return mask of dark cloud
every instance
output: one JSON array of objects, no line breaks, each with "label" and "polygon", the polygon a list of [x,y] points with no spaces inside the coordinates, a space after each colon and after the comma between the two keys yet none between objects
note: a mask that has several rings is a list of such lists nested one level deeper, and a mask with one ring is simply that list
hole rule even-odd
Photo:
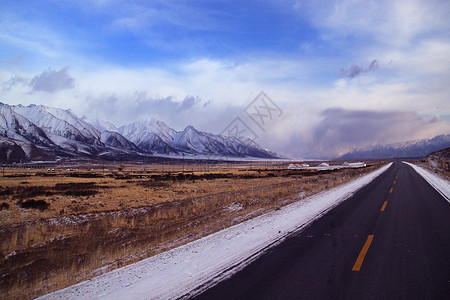
[{"label": "dark cloud", "polygon": [[381,141],[386,139],[398,130],[403,131],[402,126],[399,127],[399,123],[408,121],[408,123],[417,121],[417,116],[413,113],[405,112],[387,112],[365,111],[358,111],[339,109],[327,109],[322,114],[324,118],[315,129],[313,142],[321,153],[325,153],[328,150],[339,150],[348,146],[352,147],[360,145],[368,142]]},{"label": "dark cloud", "polygon": [[347,69],[341,69],[339,73],[340,76],[352,79],[365,73],[372,72],[376,71],[379,67],[377,60],[373,60],[369,65],[367,68],[363,68],[357,65],[353,65],[351,66]]},{"label": "dark cloud", "polygon": [[30,82],[26,78],[16,75],[15,76],[4,82],[2,82],[2,91],[5,92],[10,91],[13,87],[17,85],[21,85],[24,86],[28,84]]},{"label": "dark cloud", "polygon": [[45,71],[39,75],[34,77],[31,81],[30,84],[35,91],[40,91],[53,92],[59,90],[73,88],[74,79],[68,74],[68,67],[65,67],[60,70],[56,71],[49,69]]},{"label": "dark cloud", "polygon": [[442,133],[442,122],[436,119],[425,120],[414,112],[349,110],[337,108],[332,108],[323,111],[321,115],[323,118],[313,129],[311,138],[302,140],[301,145],[296,141],[295,145],[287,145],[291,148],[294,146],[298,147],[297,155],[301,157],[318,158],[332,158],[343,154],[357,148],[362,148],[379,144],[381,145],[423,138],[430,138]]},{"label": "dark cloud", "polygon": [[203,104],[203,107],[205,107],[213,103],[214,101],[211,99],[209,100]]},{"label": "dark cloud", "polygon": [[200,99],[197,97],[188,96],[181,102],[180,106],[180,110],[185,110],[191,108],[196,104],[200,102]]},{"label": "dark cloud", "polygon": [[433,117],[429,120],[429,123],[433,123],[441,121],[441,119],[439,115],[437,115]]},{"label": "dark cloud", "polygon": [[148,115],[149,113],[152,115],[176,115],[182,113],[195,107],[195,106],[202,101],[198,97],[188,96],[184,98],[180,103],[175,97],[155,98],[150,97],[144,92],[140,92],[135,94],[133,102],[129,103],[131,105],[135,105],[133,109],[136,114]]}]

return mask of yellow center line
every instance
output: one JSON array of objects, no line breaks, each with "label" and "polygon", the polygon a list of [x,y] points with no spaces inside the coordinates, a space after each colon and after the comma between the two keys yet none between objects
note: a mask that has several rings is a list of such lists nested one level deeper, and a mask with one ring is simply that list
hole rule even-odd
[{"label": "yellow center line", "polygon": [[393,184],[396,184],[396,180],[394,180]]},{"label": "yellow center line", "polygon": [[392,187],[389,192],[390,193],[394,192],[393,191],[393,187]]},{"label": "yellow center line", "polygon": [[358,257],[352,269],[352,271],[359,271],[369,248],[373,239],[374,235],[369,235]]},{"label": "yellow center line", "polygon": [[398,176],[396,176],[395,179],[398,179]]},{"label": "yellow center line", "polygon": [[388,201],[385,201],[380,211],[384,211],[387,205]]}]

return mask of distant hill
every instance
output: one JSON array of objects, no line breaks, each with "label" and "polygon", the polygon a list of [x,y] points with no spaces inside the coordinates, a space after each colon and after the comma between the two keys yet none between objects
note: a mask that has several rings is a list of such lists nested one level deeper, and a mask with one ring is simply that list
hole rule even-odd
[{"label": "distant hill", "polygon": [[345,154],[340,157],[342,159],[370,159],[393,158],[421,158],[433,152],[441,150],[450,147],[450,135],[440,135],[430,139],[418,140],[386,145],[377,145],[364,150],[360,149],[356,149],[351,152]]},{"label": "distant hill", "polygon": [[438,159],[438,160],[445,161],[449,161],[450,159],[450,147],[441,150],[430,153],[427,157],[434,157]]}]

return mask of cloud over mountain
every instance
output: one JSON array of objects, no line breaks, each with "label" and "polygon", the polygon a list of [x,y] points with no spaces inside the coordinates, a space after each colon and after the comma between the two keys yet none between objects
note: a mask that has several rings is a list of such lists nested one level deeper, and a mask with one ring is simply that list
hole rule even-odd
[{"label": "cloud over mountain", "polygon": [[323,120],[313,129],[313,137],[308,146],[311,147],[318,156],[338,155],[366,145],[393,143],[398,141],[413,140],[437,135],[446,130],[440,126],[444,125],[438,122],[434,119],[428,120],[421,118],[417,113],[411,112],[387,111],[353,110],[335,108],[327,109],[322,112]]},{"label": "cloud over mountain", "polygon": [[36,76],[32,78],[30,84],[35,91],[43,91],[52,93],[58,90],[68,89],[73,88],[74,79],[68,73],[68,67],[65,67],[60,70],[56,71],[49,69]]}]

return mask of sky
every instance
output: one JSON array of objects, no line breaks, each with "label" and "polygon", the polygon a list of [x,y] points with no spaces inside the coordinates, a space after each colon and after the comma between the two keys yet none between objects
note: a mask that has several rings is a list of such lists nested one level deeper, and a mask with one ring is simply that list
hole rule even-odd
[{"label": "sky", "polygon": [[29,0],[0,0],[0,101],[9,104],[39,104],[73,110],[78,116],[109,121],[119,126],[141,119],[155,118],[180,131],[190,124],[202,131],[220,134],[237,120],[246,127],[258,144],[284,155],[295,158],[336,157],[356,148],[362,149],[379,144],[386,144],[433,137],[440,134],[450,134],[450,1],[384,1],[333,0],[321,1],[252,1],[215,1]]}]

